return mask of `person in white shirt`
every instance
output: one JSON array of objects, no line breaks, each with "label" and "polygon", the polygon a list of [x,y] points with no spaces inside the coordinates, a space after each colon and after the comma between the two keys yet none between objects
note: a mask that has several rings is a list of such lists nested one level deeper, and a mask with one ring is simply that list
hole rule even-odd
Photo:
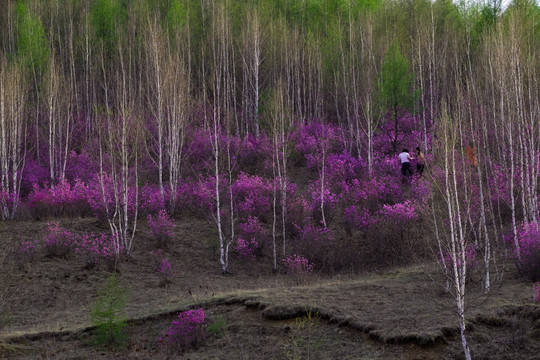
[{"label": "person in white shirt", "polygon": [[411,160],[415,159],[411,157],[408,149],[403,149],[401,153],[398,156],[399,159],[401,163],[401,171],[403,176],[407,176],[412,175],[412,172],[410,164],[410,160]]}]

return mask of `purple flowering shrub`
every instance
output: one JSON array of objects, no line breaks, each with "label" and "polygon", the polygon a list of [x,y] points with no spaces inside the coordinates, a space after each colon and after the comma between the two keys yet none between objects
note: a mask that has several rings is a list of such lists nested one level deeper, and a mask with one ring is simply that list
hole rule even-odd
[{"label": "purple flowering shrub", "polygon": [[271,141],[265,134],[261,134],[258,138],[252,135],[247,136],[237,142],[238,146],[237,159],[236,159],[238,168],[247,173],[254,174],[259,173],[265,169],[267,165],[266,162],[268,155],[272,153],[272,146]]},{"label": "purple flowering shrub", "polygon": [[232,192],[237,213],[242,219],[246,219],[250,216],[256,216],[262,218],[266,217],[270,213],[272,197],[272,184],[269,182],[258,176],[251,176],[241,172],[237,179],[232,186]]},{"label": "purple flowering shrub", "polygon": [[[397,134],[395,131],[395,119],[389,114],[383,118],[378,130],[373,139],[373,146],[375,153],[383,154],[392,151],[392,143],[396,142],[397,149],[401,149],[402,145],[409,144],[420,144],[424,143],[424,137],[422,120],[420,118],[409,113],[406,113],[399,117],[398,123]],[[427,137],[428,144],[425,144],[429,147],[432,141],[430,132]]]},{"label": "purple flowering shrub", "polygon": [[[85,234],[77,238],[77,244],[75,250],[78,254],[82,255],[86,262],[86,267],[91,268],[95,267],[98,268],[103,264],[109,271],[113,271],[117,260],[116,251],[117,246],[115,236],[101,233],[97,235],[91,234]],[[120,247],[117,252],[120,254],[122,249]]]},{"label": "purple flowering shrub", "polygon": [[283,261],[284,268],[287,274],[297,275],[301,275],[312,274],[314,267],[314,265],[308,261],[309,260],[297,254],[293,254],[293,255],[286,258]]},{"label": "purple flowering shrub", "polygon": [[88,216],[92,213],[92,209],[88,201],[88,196],[89,190],[87,185],[77,179],[72,186],[66,179],[57,184],[50,186],[46,183],[42,188],[35,185],[33,190],[28,196],[26,203],[31,215],[35,217],[46,216],[58,216],[81,217]]},{"label": "purple flowering shrub", "polygon": [[[97,173],[88,185],[87,199],[91,209],[95,217],[103,221],[110,217],[112,217],[115,212],[116,203],[115,199],[117,196],[120,200],[120,206],[122,206],[123,196],[121,187],[119,182],[115,183],[109,174],[105,173],[101,174]],[[127,191],[128,207],[127,211],[130,218],[134,218],[137,208],[137,196],[140,203],[141,199],[141,193],[140,188],[137,195],[137,189],[133,186],[129,186]],[[139,211],[136,215],[143,216]],[[129,181],[131,184],[131,179]]]},{"label": "purple flowering shrub", "polygon": [[184,311],[179,313],[178,316],[167,329],[163,335],[158,338],[158,342],[162,349],[170,353],[182,353],[190,349],[197,349],[203,342],[207,336],[206,331],[206,316],[202,308],[201,309]]},{"label": "purple flowering shrub", "polygon": [[342,153],[344,149],[344,143],[340,127],[330,124],[324,124],[320,122],[315,122],[300,126],[297,130],[292,133],[290,137],[294,144],[294,150],[305,159],[297,159],[300,165],[305,161],[308,168],[312,169],[316,169],[322,165],[322,157],[323,151],[327,157],[328,155]]},{"label": "purple flowering shrub", "polygon": [[[86,268],[99,268],[102,264],[110,271],[114,270],[117,259],[117,253],[121,252],[121,248],[117,250],[117,244],[115,236],[102,233],[95,235],[91,233],[82,235],[76,234],[62,227],[57,223],[48,223],[46,233],[41,244],[45,252],[45,256],[66,258],[71,255],[75,254],[81,257],[86,264]],[[36,253],[39,243],[22,242],[18,253],[31,252]]]},{"label": "purple flowering shrub", "polygon": [[[182,204],[182,211],[185,211],[195,216],[206,217],[210,214],[214,214],[216,210],[216,192],[215,194],[216,179],[213,175],[190,184],[188,183],[183,183],[177,192],[178,202]],[[225,176],[221,175],[219,186],[221,190],[221,196],[224,201],[227,191],[226,180]]]},{"label": "purple flowering shrub", "polygon": [[255,258],[256,256],[261,255],[262,250],[268,235],[266,230],[262,226],[258,218],[254,216],[248,216],[247,221],[238,224],[238,229],[239,235],[237,243],[235,247],[235,251],[238,256],[244,258]]},{"label": "purple flowering shrub", "polygon": [[353,230],[361,230],[359,231],[367,230],[371,226],[375,224],[377,218],[370,213],[369,209],[354,205],[345,208],[344,215],[344,220],[345,230],[351,235],[353,234]]},{"label": "purple flowering shrub", "polygon": [[397,227],[402,227],[418,219],[415,204],[410,201],[411,200],[407,200],[402,203],[398,203],[391,205],[386,205],[385,203],[379,213],[381,217],[383,217],[385,221],[387,221]]},{"label": "purple flowering shrub", "polygon": [[259,245],[257,241],[253,238],[249,239],[250,240],[245,240],[240,237],[239,237],[237,241],[237,243],[234,249],[236,253],[239,257],[247,259],[251,259],[256,257],[255,253]]},{"label": "purple flowering shrub", "polygon": [[[211,133],[201,128],[189,128],[188,131],[187,145],[185,150],[186,156],[188,156],[194,172],[200,174],[204,177],[211,174],[212,164],[214,160],[212,143],[214,139],[214,135]],[[220,134],[218,137],[218,146],[222,149],[226,149],[226,142],[224,136]]]},{"label": "purple flowering shrub", "polygon": [[99,172],[99,164],[92,160],[88,153],[86,151],[82,151],[79,155],[74,151],[70,151],[67,158],[66,169],[65,173],[66,179],[73,183],[77,180],[87,183],[92,180],[95,174]]},{"label": "purple flowering shrub", "polygon": [[336,194],[330,190],[327,180],[324,185],[324,190],[321,194],[321,181],[319,180],[310,183],[308,189],[311,199],[309,206],[309,210],[313,219],[322,224],[322,215],[321,204],[324,200],[324,212],[326,223],[329,224],[336,214],[336,209],[337,205],[340,200],[340,194]]},{"label": "purple flowering shrub", "polygon": [[69,256],[74,250],[76,246],[76,236],[69,231],[59,226],[57,222],[53,223],[48,223],[47,227],[46,234],[43,240],[43,246],[47,256],[52,257],[60,257],[65,258]]},{"label": "purple flowering shrub", "polygon": [[508,175],[508,170],[497,163],[491,162],[490,165],[491,172],[489,177],[487,177],[487,181],[490,189],[493,189],[490,193],[491,200],[495,208],[498,205],[510,204],[511,200],[510,188],[509,183],[507,180]]},{"label": "purple flowering shrub", "polygon": [[295,225],[297,230],[297,234],[295,238],[291,239],[291,244],[295,253],[302,254],[313,262],[320,270],[328,270],[329,268],[333,268],[333,260],[335,253],[333,248],[335,244],[333,231],[329,228],[324,228],[323,226],[313,225],[313,221],[301,226]]},{"label": "purple flowering shrub", "polygon": [[531,222],[523,224],[518,228],[517,236],[520,249],[520,256],[518,257],[513,235],[508,235],[504,238],[507,242],[514,250],[515,257],[518,262],[518,267],[522,273],[524,275],[533,281],[540,281],[540,223]]},{"label": "purple flowering shrub", "polygon": [[147,184],[139,188],[138,202],[139,206],[138,214],[139,218],[145,216],[143,215],[159,213],[165,210],[166,206],[166,203],[170,196],[168,187],[165,187],[164,191],[164,195],[162,196],[158,185],[152,184]]},{"label": "purple flowering shrub", "polygon": [[15,261],[19,269],[23,269],[25,265],[34,261],[36,257],[37,253],[38,247],[37,241],[21,241],[18,245],[14,255]]},{"label": "purple flowering shrub", "polygon": [[165,210],[160,210],[158,214],[153,216],[149,213],[147,220],[149,229],[152,236],[156,241],[158,247],[166,247],[170,243],[174,236],[174,222],[170,217]]},{"label": "purple flowering shrub", "polygon": [[50,180],[48,170],[47,168],[34,159],[27,159],[25,166],[22,172],[21,187],[21,195],[25,196],[33,190],[34,186],[44,185],[48,181]]},{"label": "purple flowering shrub", "polygon": [[325,163],[326,178],[329,184],[331,184],[333,192],[341,192],[344,190],[342,186],[362,177],[363,174],[367,172],[367,165],[361,160],[352,156],[345,150],[343,153],[330,155],[326,158]]},{"label": "purple flowering shrub", "polygon": [[160,282],[160,286],[165,286],[171,283],[173,278],[175,277],[175,273],[172,268],[172,266],[167,258],[164,257],[162,249],[157,249],[156,251],[152,251],[151,254],[153,258],[155,271],[159,274],[161,280]]},{"label": "purple flowering shrub", "polygon": [[291,183],[287,189],[287,201],[286,206],[287,216],[286,225],[289,236],[297,236],[299,228],[311,222],[310,203],[298,190],[298,184]]}]

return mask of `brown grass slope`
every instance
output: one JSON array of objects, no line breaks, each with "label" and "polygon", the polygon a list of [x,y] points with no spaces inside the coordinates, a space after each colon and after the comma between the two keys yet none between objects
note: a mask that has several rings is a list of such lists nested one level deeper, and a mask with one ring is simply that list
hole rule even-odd
[{"label": "brown grass slope", "polygon": [[[156,339],[179,311],[203,306],[211,322],[222,317],[227,325],[226,336],[210,337],[201,349],[184,354],[185,358],[216,359],[351,358],[418,359],[460,358],[460,343],[452,295],[443,291],[444,279],[436,267],[428,264],[389,270],[383,273],[337,275],[332,277],[291,278],[284,274],[272,274],[268,262],[246,264],[234,263],[232,276],[220,276],[215,249],[213,228],[201,221],[191,219],[180,223],[176,230],[177,240],[164,251],[179,275],[169,287],[159,287],[159,277],[152,268],[151,252],[153,245],[144,228],[140,230],[133,256],[121,264],[120,277],[122,284],[128,288],[127,314],[130,319],[130,344],[126,349],[110,352],[90,347],[87,340],[92,331],[88,310],[108,275],[105,270],[85,269],[77,258],[59,259],[42,257],[20,269],[17,265],[14,248],[19,241],[39,237],[46,226],[45,222],[0,223],[0,246],[5,258],[1,262],[0,315],[0,358],[44,358],[65,359],[88,358],[167,358],[156,345]],[[479,278],[470,283],[468,296],[471,346],[476,358],[497,359],[535,359],[540,355],[540,309],[532,301],[531,285],[511,272],[504,278],[504,282],[487,296],[481,291]],[[85,232],[107,231],[93,219],[65,219],[60,222],[72,231]]]}]

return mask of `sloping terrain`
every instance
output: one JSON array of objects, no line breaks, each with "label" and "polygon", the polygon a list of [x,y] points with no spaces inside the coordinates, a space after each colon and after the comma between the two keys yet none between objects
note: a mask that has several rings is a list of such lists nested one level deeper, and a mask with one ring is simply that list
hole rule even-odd
[{"label": "sloping terrain", "polygon": [[[82,268],[76,257],[61,259],[40,257],[20,268],[14,256],[6,256],[2,263],[2,327],[0,331],[0,357],[27,359],[41,358],[62,359],[93,358],[166,358],[170,355],[159,351],[156,340],[180,310],[203,307],[210,322],[223,321],[223,331],[220,336],[210,335],[203,346],[186,354],[188,359],[281,359],[285,358],[338,359],[420,359],[461,358],[461,349],[452,295],[444,291],[444,279],[435,266],[426,265],[389,269],[382,273],[297,277],[273,273],[266,263],[240,264],[234,262],[233,275],[221,276],[212,243],[213,229],[204,222],[190,220],[179,223],[176,231],[177,241],[164,251],[178,275],[169,286],[161,286],[150,256],[153,245],[142,228],[133,256],[121,264],[119,278],[128,291],[129,347],[109,352],[90,345],[92,330],[89,313],[97,292],[108,278],[108,271]],[[471,348],[475,358],[526,359],[538,358],[540,351],[540,308],[533,303],[531,285],[510,271],[488,296],[483,294],[480,279],[473,278],[469,284],[468,298]],[[40,235],[47,222],[1,223],[2,253],[10,255],[19,241]],[[91,219],[66,219],[61,224],[75,231],[99,231],[100,224]]]}]

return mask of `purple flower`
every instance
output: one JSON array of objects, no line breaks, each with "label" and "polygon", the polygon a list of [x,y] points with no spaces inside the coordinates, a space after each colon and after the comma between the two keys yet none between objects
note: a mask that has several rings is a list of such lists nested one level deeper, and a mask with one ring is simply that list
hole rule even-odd
[{"label": "purple flower", "polygon": [[173,321],[171,325],[167,328],[163,335],[158,338],[158,341],[162,348],[171,352],[182,352],[188,349],[200,346],[206,337],[205,324],[206,317],[202,308],[197,310],[189,310],[184,312],[180,312],[177,319]]}]

